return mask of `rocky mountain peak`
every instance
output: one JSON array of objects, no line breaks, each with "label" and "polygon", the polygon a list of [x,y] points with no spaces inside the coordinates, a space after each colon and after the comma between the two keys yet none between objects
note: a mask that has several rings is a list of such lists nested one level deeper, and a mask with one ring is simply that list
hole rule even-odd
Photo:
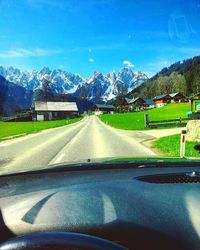
[{"label": "rocky mountain peak", "polygon": [[74,74],[60,69],[54,69],[52,70],[48,67],[44,67],[39,71],[35,70],[29,71],[23,71],[15,68],[11,66],[7,68],[0,66],[0,74],[4,77],[9,81],[21,86],[28,90],[32,90],[34,91],[39,88],[42,88],[42,82],[45,77],[50,81],[50,85],[53,93],[65,93],[72,94],[77,97],[81,97],[84,92],[84,96],[88,96],[88,98],[95,101],[100,100],[106,101],[111,99],[121,93],[125,94],[141,84],[145,80],[144,76],[141,72],[135,73],[129,68],[122,68],[117,74],[112,71],[105,75],[98,71],[95,71],[90,77],[85,80],[78,74]]}]

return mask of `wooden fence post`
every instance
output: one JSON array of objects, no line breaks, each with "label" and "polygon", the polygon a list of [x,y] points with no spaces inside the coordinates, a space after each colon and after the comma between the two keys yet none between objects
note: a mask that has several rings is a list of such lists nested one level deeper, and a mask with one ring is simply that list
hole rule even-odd
[{"label": "wooden fence post", "polygon": [[146,114],[144,116],[144,126],[148,128],[149,126],[149,116],[150,115]]}]

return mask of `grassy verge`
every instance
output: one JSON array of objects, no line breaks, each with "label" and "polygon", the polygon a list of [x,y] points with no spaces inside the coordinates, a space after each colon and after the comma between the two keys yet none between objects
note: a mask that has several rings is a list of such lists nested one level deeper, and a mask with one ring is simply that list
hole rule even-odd
[{"label": "grassy verge", "polygon": [[[154,147],[160,152],[166,156],[177,157],[179,157],[180,153],[180,134],[176,134],[176,135],[169,136],[161,138],[153,142],[153,147]],[[186,140],[186,157],[200,157],[200,155],[194,148],[194,146],[198,143],[196,142],[187,142]]]},{"label": "grassy verge", "polygon": [[34,122],[0,122],[0,141],[3,140],[7,139],[10,137],[20,135],[28,134],[37,132],[41,131],[45,129],[53,128],[61,126],[68,125],[79,121],[83,118],[73,118],[75,119],[63,120],[52,121]]},{"label": "grassy verge", "polygon": [[[189,162],[192,160],[185,158],[181,159],[183,158],[173,157],[148,157],[144,158],[146,157],[135,158],[131,157],[126,157],[128,158],[117,158],[105,161],[106,162],[124,162],[129,161],[127,162],[131,161],[146,162],[176,162],[185,162],[189,161]],[[198,161],[199,163],[199,159],[195,160],[193,161]]]},{"label": "grassy verge", "polygon": [[111,114],[101,115],[99,116],[101,120],[109,125],[114,126],[112,127],[128,130],[142,130],[146,129],[144,126],[144,114],[149,114],[150,121],[151,120],[158,120],[173,119],[177,119],[181,117],[184,118],[186,117],[186,112],[190,110],[190,104],[188,103],[179,103],[177,104],[169,104],[161,108],[156,108],[151,110],[140,112],[133,112],[118,114]]}]

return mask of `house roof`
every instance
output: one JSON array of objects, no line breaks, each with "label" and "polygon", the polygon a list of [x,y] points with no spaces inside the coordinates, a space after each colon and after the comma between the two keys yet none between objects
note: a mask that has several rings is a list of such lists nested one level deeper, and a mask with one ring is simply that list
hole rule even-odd
[{"label": "house roof", "polygon": [[174,97],[178,94],[180,93],[178,92],[174,93],[169,94],[169,96],[173,98]]},{"label": "house roof", "polygon": [[35,111],[78,111],[78,109],[76,103],[77,102],[35,102]]},{"label": "house roof", "polygon": [[145,102],[145,104],[150,105],[154,105],[153,99],[143,99]]},{"label": "house roof", "polygon": [[136,102],[136,101],[140,99],[144,101],[145,100],[140,97],[137,97],[133,99],[129,102],[131,104]]},{"label": "house roof", "polygon": [[170,96],[167,94],[163,94],[165,95],[159,95],[154,97],[153,100],[158,100],[162,99],[167,96]]},{"label": "house roof", "polygon": [[98,107],[96,108],[101,108],[114,109],[114,106],[113,105],[103,104],[95,104],[94,106]]},{"label": "house roof", "polygon": [[132,102],[130,101],[134,100],[126,97],[125,99],[128,104]]}]

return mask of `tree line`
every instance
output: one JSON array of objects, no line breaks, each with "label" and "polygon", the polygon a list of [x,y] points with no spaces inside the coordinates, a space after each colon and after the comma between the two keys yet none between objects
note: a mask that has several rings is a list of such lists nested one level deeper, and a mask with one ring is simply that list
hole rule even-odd
[{"label": "tree line", "polygon": [[167,94],[171,93],[180,92],[188,96],[195,94],[200,92],[200,55],[191,59],[185,60],[182,62],[178,62],[174,64],[167,68],[162,69],[160,72],[137,88],[132,91],[132,92],[128,94],[129,97],[133,97],[140,96],[146,98],[152,98],[155,96],[163,94]]}]

